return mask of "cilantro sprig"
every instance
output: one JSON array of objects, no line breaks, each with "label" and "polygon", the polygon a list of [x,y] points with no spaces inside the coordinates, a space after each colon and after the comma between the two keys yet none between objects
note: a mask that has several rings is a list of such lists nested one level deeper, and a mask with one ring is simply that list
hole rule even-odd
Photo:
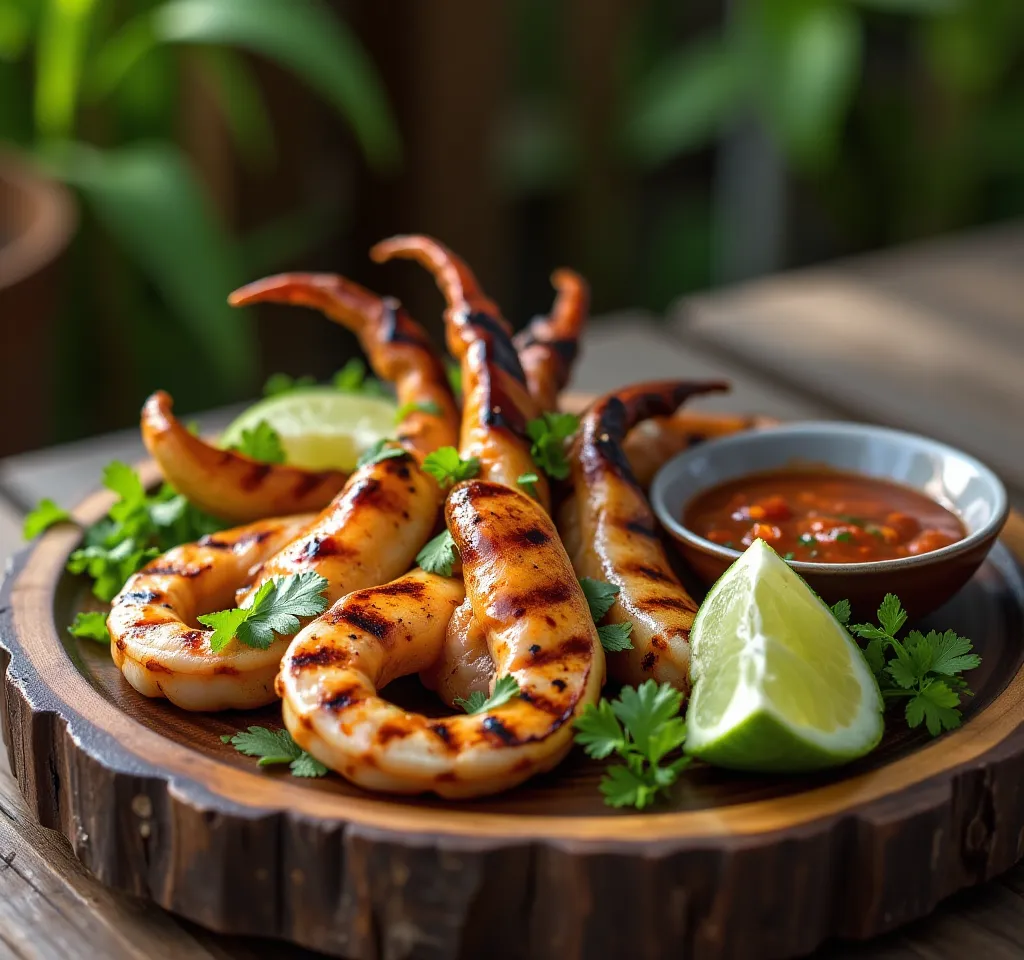
[{"label": "cilantro sprig", "polygon": [[292,776],[312,778],[324,776],[328,772],[328,768],[300,747],[285,729],[272,730],[258,726],[249,726],[246,731],[233,734],[221,735],[221,741],[232,745],[241,754],[258,758],[259,767],[288,763]]},{"label": "cilantro sprig", "polygon": [[516,483],[521,488],[530,496],[536,498],[537,496],[536,484],[539,480],[539,476],[535,473],[529,472],[520,475],[517,479]]},{"label": "cilantro sprig", "polygon": [[267,649],[278,636],[290,636],[299,629],[300,619],[320,615],[327,607],[326,589],[329,581],[313,571],[282,578],[273,578],[263,583],[258,589],[241,607],[198,616],[198,622],[214,630],[210,640],[211,651],[218,653],[233,639],[237,639],[242,644],[259,649]]},{"label": "cilantro sprig", "polygon": [[366,466],[388,459],[405,456],[406,452],[402,447],[388,445],[396,442],[392,439],[380,439],[364,451],[357,460],[357,469]]},{"label": "cilantro sprig", "polygon": [[50,498],[41,499],[36,507],[26,515],[23,525],[23,537],[29,541],[54,525],[72,520],[70,513],[59,506]]},{"label": "cilantro sprig", "polygon": [[619,652],[632,649],[631,634],[633,623],[629,621],[599,625],[601,620],[612,608],[620,591],[620,586],[584,576],[579,582],[589,607],[592,618],[597,626],[598,635],[606,652]]},{"label": "cilantro sprig", "polygon": [[74,621],[67,629],[69,634],[81,638],[85,638],[106,644],[110,644],[110,636],[106,626],[106,614],[102,612],[92,611],[77,613]]},{"label": "cilantro sprig", "polygon": [[242,430],[239,442],[229,449],[261,462],[273,464],[283,464],[287,460],[280,436],[270,423],[261,419],[254,427]]},{"label": "cilantro sprig", "polygon": [[352,358],[333,376],[332,383],[336,390],[347,393],[360,394],[368,396],[388,396],[388,390],[381,381],[367,376],[367,370],[365,362],[359,358]]},{"label": "cilantro sprig", "polygon": [[264,384],[263,391],[264,396],[268,397],[286,394],[301,389],[316,385],[316,378],[310,375],[305,375],[295,378],[285,373],[278,372],[270,375]]},{"label": "cilantro sprig", "polygon": [[504,705],[520,694],[520,686],[514,677],[510,675],[505,675],[496,680],[493,691],[489,697],[481,691],[473,691],[468,698],[455,698],[454,704],[460,706],[470,715],[484,713]]},{"label": "cilantro sprig", "polygon": [[[85,529],[83,546],[72,552],[66,567],[73,574],[86,574],[94,580],[93,593],[98,599],[110,602],[129,577],[155,556],[180,544],[193,541],[224,528],[220,522],[202,512],[165,484],[154,495],[148,495],[139,475],[126,464],[114,460],[104,469],[103,485],[118,496],[107,516]],[[31,515],[31,525],[26,521],[26,534],[39,532],[45,520],[48,526],[67,518],[58,516],[51,501],[42,501]]]},{"label": "cilantro sprig", "polygon": [[682,694],[667,683],[660,685],[651,678],[636,688],[624,687],[618,698],[612,701],[602,698],[596,706],[589,704],[574,725],[577,731],[575,740],[591,758],[604,759],[615,753],[623,762],[608,766],[599,787],[608,806],[619,807],[633,806],[641,810],[665,794],[691,760],[681,755],[668,759],[683,746],[686,735],[685,723],[681,716]]},{"label": "cilantro sprig", "polygon": [[973,694],[961,673],[978,667],[982,658],[973,652],[973,642],[951,630],[943,632],[932,630],[926,634],[913,629],[901,640],[897,638],[907,619],[907,614],[897,597],[891,593],[886,595],[877,612],[878,624],[865,623],[849,625],[850,604],[843,600],[832,608],[834,615],[856,636],[868,641],[864,649],[864,655],[878,683],[883,696],[888,701],[906,699],[904,714],[909,728],[917,728],[923,723],[933,737],[961,725],[961,696]]},{"label": "cilantro sprig", "polygon": [[540,417],[527,422],[526,432],[531,442],[531,454],[537,466],[553,479],[564,479],[568,477],[570,469],[566,451],[566,440],[574,434],[579,424],[579,418],[573,414],[546,412]]},{"label": "cilantro sprig", "polygon": [[425,572],[446,576],[451,576],[454,565],[458,557],[458,551],[453,538],[449,531],[446,529],[425,544],[416,556],[416,562]]},{"label": "cilantro sprig", "polygon": [[451,446],[439,448],[426,456],[422,465],[424,470],[436,479],[440,486],[445,489],[463,480],[470,479],[478,474],[480,466],[480,459],[473,457],[466,459],[461,458],[456,448]]}]

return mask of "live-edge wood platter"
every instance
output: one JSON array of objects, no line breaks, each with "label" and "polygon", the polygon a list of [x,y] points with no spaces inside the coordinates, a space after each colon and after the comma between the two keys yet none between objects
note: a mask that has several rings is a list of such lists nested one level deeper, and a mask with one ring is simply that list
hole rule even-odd
[{"label": "live-edge wood platter", "polygon": [[[80,860],[104,882],[147,899],[216,931],[281,938],[354,960],[535,958],[539,960],[786,957],[804,954],[829,937],[868,938],[930,912],[943,897],[1006,870],[1024,854],[1024,519],[1013,513],[990,559],[961,594],[927,621],[971,636],[983,658],[961,729],[933,741],[894,722],[880,748],[858,764],[827,774],[798,778],[741,776],[698,766],[689,770],[670,801],[650,812],[616,812],[603,806],[596,787],[602,766],[575,752],[554,772],[500,797],[466,803],[387,798],[362,792],[334,776],[307,781],[259,768],[219,739],[250,724],[281,725],[277,707],[244,714],[192,715],[136,694],[122,678],[102,646],[69,637],[64,628],[83,601],[84,585],[62,569],[80,534],[69,526],[55,528],[13,562],[0,596],[0,695],[5,743],[22,792],[43,825],[64,833]],[[97,493],[74,513],[81,523],[93,522],[109,508],[110,496]],[[399,684],[396,697],[415,702],[415,683]]]}]

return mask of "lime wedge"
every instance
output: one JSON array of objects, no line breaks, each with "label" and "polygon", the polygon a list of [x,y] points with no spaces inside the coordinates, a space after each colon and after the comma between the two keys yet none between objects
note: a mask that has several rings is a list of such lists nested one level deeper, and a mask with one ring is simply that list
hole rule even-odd
[{"label": "lime wedge", "polygon": [[377,441],[394,435],[396,404],[388,398],[346,393],[327,386],[306,388],[266,398],[244,411],[223,433],[220,443],[224,448],[239,443],[243,431],[265,420],[279,434],[288,464],[314,470],[334,469],[353,470],[361,454]]},{"label": "lime wedge", "polygon": [[687,712],[687,752],[717,766],[764,772],[796,772],[838,765],[868,753],[878,744],[883,731],[882,699],[875,680],[854,639],[802,579],[763,540],[756,540],[714,585],[699,610],[691,633],[691,674],[693,689]]}]

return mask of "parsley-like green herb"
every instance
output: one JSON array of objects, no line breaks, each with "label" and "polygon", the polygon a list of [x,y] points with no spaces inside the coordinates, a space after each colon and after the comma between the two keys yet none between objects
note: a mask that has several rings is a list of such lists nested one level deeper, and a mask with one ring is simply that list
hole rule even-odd
[{"label": "parsley-like green herb", "polygon": [[444,576],[450,576],[458,554],[454,541],[449,531],[446,529],[426,543],[417,554],[416,562],[424,571]]},{"label": "parsley-like green herb", "polygon": [[[877,612],[878,624],[857,624],[847,627],[852,634],[868,641],[863,653],[886,700],[906,699],[905,718],[911,729],[924,724],[934,737],[961,724],[961,695],[973,695],[961,674],[978,666],[982,659],[972,651],[973,643],[950,629],[944,632],[932,630],[925,634],[912,629],[902,641],[897,637],[908,617],[896,595],[887,594]],[[842,601],[831,609],[839,621],[847,624],[850,614],[849,603]]]},{"label": "parsley-like green herb", "polygon": [[604,759],[615,753],[625,762],[608,767],[599,787],[607,805],[615,807],[634,806],[641,810],[667,791],[690,761],[690,757],[680,756],[666,763],[667,758],[681,747],[686,737],[685,723],[679,714],[683,695],[669,684],[659,684],[652,679],[635,688],[624,687],[615,701],[601,699],[597,706],[589,705],[575,722],[576,740],[588,755],[596,759]]},{"label": "parsley-like green herb", "polygon": [[51,527],[59,523],[72,521],[70,513],[60,507],[51,498],[43,498],[37,505],[25,518],[23,525],[23,535],[26,540],[32,539]]},{"label": "parsley-like green herb", "polygon": [[366,375],[366,366],[361,358],[351,358],[332,378],[333,387],[341,392],[374,396],[384,396],[389,395],[387,389],[380,381]]},{"label": "parsley-like green herb", "polygon": [[293,776],[300,777],[322,777],[329,771],[326,767],[296,744],[286,729],[271,730],[265,727],[251,726],[246,731],[231,735],[221,735],[221,742],[232,744],[237,751],[245,755],[259,757],[258,766],[265,766],[288,763]]},{"label": "parsley-like green herb", "polygon": [[87,573],[94,581],[93,594],[103,601],[110,601],[133,573],[158,554],[180,544],[190,542],[223,528],[221,523],[200,511],[166,484],[156,494],[149,496],[136,472],[125,464],[114,461],[104,469],[103,485],[119,496],[105,517],[85,530],[84,545],[71,554],[66,568],[73,574]]},{"label": "parsley-like green herb", "polygon": [[809,533],[803,533],[798,539],[798,543],[803,546],[810,546],[816,543],[816,539],[814,535]]},{"label": "parsley-like green herb", "polygon": [[327,600],[324,593],[329,581],[315,572],[310,571],[283,578],[274,578],[263,583],[242,607],[197,616],[198,621],[214,630],[210,640],[211,651],[219,652],[233,639],[253,648],[267,649],[278,636],[290,636],[300,628],[300,618],[316,616],[326,610]]},{"label": "parsley-like green herb", "polygon": [[572,414],[546,412],[542,416],[527,423],[527,434],[531,441],[531,454],[537,466],[553,479],[565,479],[569,474],[569,463],[566,454],[566,440],[574,434],[579,424],[579,418]]},{"label": "parsley-like green herb", "polygon": [[92,611],[77,613],[74,621],[67,629],[71,635],[81,638],[85,638],[108,644],[110,643],[110,636],[106,626],[106,613]]},{"label": "parsley-like green herb", "polygon": [[862,518],[853,515],[845,514],[836,514],[837,518],[852,526],[861,527],[866,527],[866,521]]},{"label": "parsley-like green herb", "polygon": [[239,443],[229,448],[256,461],[273,464],[282,464],[287,460],[280,436],[274,428],[266,420],[261,420],[253,427],[242,431]]},{"label": "parsley-like green herb", "polygon": [[517,479],[517,485],[523,489],[527,494],[535,498],[537,497],[536,484],[539,479],[537,473],[522,473]]},{"label": "parsley-like green herb", "polygon": [[399,423],[412,413],[419,412],[430,415],[439,416],[443,413],[442,408],[434,401],[429,400],[425,401],[411,401],[400,406],[397,410],[395,416],[395,424]]},{"label": "parsley-like green herb", "polygon": [[357,469],[372,464],[388,459],[405,456],[406,452],[403,448],[395,446],[387,446],[396,442],[391,439],[382,439],[377,441],[361,454],[357,462]]},{"label": "parsley-like green herb", "polygon": [[789,551],[784,554],[783,559],[787,561],[791,561],[795,559],[795,552]]},{"label": "parsley-like green herb", "polygon": [[851,614],[851,606],[849,600],[842,600],[831,606],[831,611],[838,621],[845,626],[848,624]]},{"label": "parsley-like green herb", "polygon": [[455,447],[448,446],[439,448],[425,457],[422,465],[424,470],[436,479],[443,489],[451,486],[463,480],[470,479],[478,474],[481,461],[477,458],[462,459]]},{"label": "parsley-like green herb", "polygon": [[[613,606],[620,591],[619,586],[584,576],[579,581],[595,624],[599,624]],[[603,647],[608,652],[619,652],[633,648],[630,638],[633,625],[631,621],[596,626]]]},{"label": "parsley-like green herb", "polygon": [[854,539],[853,535],[847,531],[843,531],[836,535],[835,540],[838,542],[852,542]]},{"label": "parsley-like green herb", "polygon": [[269,397],[290,393],[296,390],[316,385],[316,378],[310,375],[305,375],[295,378],[285,373],[279,373],[270,374],[264,385],[263,390],[264,396]]},{"label": "parsley-like green herb", "polygon": [[510,675],[505,675],[496,681],[490,698],[480,691],[474,691],[469,698],[456,698],[453,702],[464,709],[469,714],[480,714],[500,707],[519,695],[520,691],[519,685],[515,678]]}]

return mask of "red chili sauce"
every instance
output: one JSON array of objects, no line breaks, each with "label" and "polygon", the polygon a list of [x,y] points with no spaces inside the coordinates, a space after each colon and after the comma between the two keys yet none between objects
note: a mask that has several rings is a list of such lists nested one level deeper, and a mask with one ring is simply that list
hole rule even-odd
[{"label": "red chili sauce", "polygon": [[923,494],[894,483],[857,474],[806,470],[786,470],[745,476],[716,486],[694,498],[684,509],[683,523],[692,531],[713,542],[741,550],[760,537],[786,559],[822,563],[867,562],[897,558],[934,551],[965,538],[965,527],[955,514]]}]

